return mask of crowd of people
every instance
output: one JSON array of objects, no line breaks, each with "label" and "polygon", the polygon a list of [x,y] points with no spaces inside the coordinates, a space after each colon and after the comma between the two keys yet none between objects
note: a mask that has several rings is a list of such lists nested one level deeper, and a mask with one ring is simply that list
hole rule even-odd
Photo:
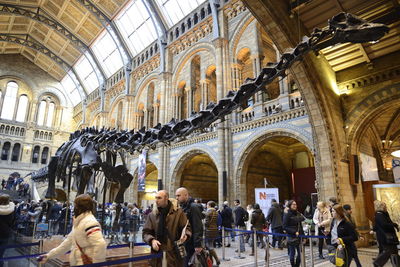
[{"label": "crowd of people", "polygon": [[28,196],[30,191],[29,190],[30,188],[29,183],[26,182],[25,183],[23,178],[19,176],[14,176],[10,175],[8,179],[6,180],[3,178],[1,182],[1,190],[12,190],[17,191],[19,196],[21,197],[25,197]]},{"label": "crowd of people", "polygon": [[[207,261],[214,261],[216,266],[221,264],[216,248],[222,246],[229,247],[239,233],[231,229],[265,231],[288,236],[274,235],[271,242],[266,242],[265,235],[256,233],[256,241],[251,233],[239,234],[237,254],[245,251],[247,243],[251,250],[250,255],[254,254],[257,245],[262,248],[269,246],[275,249],[282,249],[286,246],[291,266],[300,266],[300,246],[306,240],[299,237],[305,234],[304,222],[308,221],[315,226],[315,234],[322,237],[318,239],[319,258],[324,258],[323,248],[325,243],[328,249],[343,246],[346,253],[343,266],[349,266],[354,259],[357,267],[362,266],[357,253],[356,241],[360,238],[350,205],[337,203],[336,198],[330,198],[328,203],[321,201],[317,203],[315,211],[307,208],[301,213],[295,200],[288,200],[281,204],[273,199],[269,211],[265,215],[258,204],[250,205],[243,209],[239,200],[234,200],[232,209],[226,200],[220,208],[215,201],[209,201],[205,204],[192,198],[186,188],[179,188],[171,199],[165,190],[158,191],[155,198],[155,205],[144,210],[140,209],[136,204],[124,203],[120,206],[113,204],[103,206],[97,203],[88,195],[79,195],[69,207],[65,204],[49,201],[12,203],[7,195],[0,195],[0,248],[8,242],[13,232],[25,235],[33,235],[35,226],[40,222],[47,223],[49,227],[47,234],[68,234],[64,242],[40,259],[44,262],[71,249],[74,256],[73,263],[78,264],[85,262],[86,255],[93,262],[104,261],[105,238],[113,240],[121,238],[126,242],[135,242],[143,221],[142,240],[151,246],[153,252],[166,251],[168,266],[207,266]],[[373,266],[383,266],[392,255],[397,255],[399,242],[397,238],[398,225],[392,221],[383,202],[375,200],[375,223],[372,231],[376,234],[379,246],[379,254],[373,261]],[[161,266],[162,258],[151,259],[151,266]],[[115,222],[118,208],[120,212],[119,220]],[[0,258],[5,251],[0,249]]]}]

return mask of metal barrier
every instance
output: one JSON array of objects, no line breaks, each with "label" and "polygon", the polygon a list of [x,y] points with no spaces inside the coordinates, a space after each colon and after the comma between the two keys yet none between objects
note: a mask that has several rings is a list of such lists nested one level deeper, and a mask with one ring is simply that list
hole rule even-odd
[{"label": "metal barrier", "polygon": [[[141,246],[148,245],[145,243],[134,243],[132,242],[128,244],[115,245],[107,246],[107,249],[112,249],[116,248],[129,247],[129,258],[117,260],[91,264],[86,266],[96,267],[97,266],[106,266],[127,263],[131,266],[132,262],[149,259],[154,258],[159,258],[163,257],[162,263],[162,267],[167,267],[167,263],[166,252],[155,254],[148,255],[144,256],[133,257],[134,247],[137,246]],[[36,258],[46,253],[44,250],[44,244],[43,240],[39,240],[38,242],[23,244],[3,246],[0,247],[5,249],[26,247],[35,246],[39,246],[39,253],[35,254],[17,256],[7,257],[0,258],[0,262],[3,261],[5,262],[13,260],[23,259]],[[42,266],[43,264],[39,262],[39,266]],[[69,250],[66,254],[70,253]]]}]

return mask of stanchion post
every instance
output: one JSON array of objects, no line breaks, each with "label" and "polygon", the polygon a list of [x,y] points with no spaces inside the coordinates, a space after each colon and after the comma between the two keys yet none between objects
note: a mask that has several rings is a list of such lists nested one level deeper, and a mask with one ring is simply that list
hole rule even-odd
[{"label": "stanchion post", "polygon": [[265,248],[266,252],[264,253],[266,253],[265,256],[265,267],[269,267],[270,256],[269,251],[269,236],[267,233],[266,238],[266,244]]},{"label": "stanchion post", "polygon": [[163,256],[162,261],[162,267],[167,267],[167,258],[166,251],[163,251],[163,255],[161,256]]},{"label": "stanchion post", "polygon": [[303,238],[300,238],[300,244],[301,260],[301,267],[306,267],[305,249],[305,246],[303,242]]},{"label": "stanchion post", "polygon": [[257,259],[258,261],[257,252],[257,232],[255,228],[253,234],[253,238],[254,254],[254,266],[257,267]]},{"label": "stanchion post", "polygon": [[[309,238],[310,246],[310,254],[311,266],[314,266],[314,261],[313,246],[313,240],[311,237]],[[311,236],[311,226],[309,230],[309,232],[308,230],[310,236]]]},{"label": "stanchion post", "polygon": [[[134,254],[134,244],[135,243],[131,242],[129,244],[129,257],[132,258]],[[132,262],[130,262],[129,265],[129,267],[132,267]]]},{"label": "stanchion post", "polygon": [[[39,254],[43,253],[44,251],[43,243],[43,239],[40,239],[39,242]],[[39,267],[41,267],[44,265],[41,263],[39,263]]]}]

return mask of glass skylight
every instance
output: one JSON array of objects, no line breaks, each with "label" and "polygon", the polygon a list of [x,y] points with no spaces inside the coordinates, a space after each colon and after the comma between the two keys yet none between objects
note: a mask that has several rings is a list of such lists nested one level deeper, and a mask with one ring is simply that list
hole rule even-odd
[{"label": "glass skylight", "polygon": [[81,102],[81,97],[77,87],[76,86],[71,77],[67,74],[61,82],[61,84],[67,93],[73,105],[75,106]]},{"label": "glass skylight", "polygon": [[99,83],[95,72],[92,66],[86,57],[83,55],[80,59],[75,66],[75,68],[76,72],[82,81],[84,85],[84,86],[88,91],[87,93],[89,94],[97,88],[99,87]]},{"label": "glass skylight", "polygon": [[150,15],[143,3],[142,0],[134,0],[124,9],[116,19],[116,23],[129,47],[129,48],[134,56],[141,52],[142,50],[155,40],[157,39],[156,29],[150,17]]},{"label": "glass skylight", "polygon": [[98,59],[107,76],[107,78],[114,74],[118,70],[123,66],[123,62],[116,45],[109,33],[105,30],[96,41],[93,46],[93,50],[95,55]]},{"label": "glass skylight", "polygon": [[205,2],[206,0],[171,0],[156,0],[157,4],[161,7],[161,10],[164,16],[168,21],[170,27],[174,26],[174,25],[187,15],[201,4]]}]

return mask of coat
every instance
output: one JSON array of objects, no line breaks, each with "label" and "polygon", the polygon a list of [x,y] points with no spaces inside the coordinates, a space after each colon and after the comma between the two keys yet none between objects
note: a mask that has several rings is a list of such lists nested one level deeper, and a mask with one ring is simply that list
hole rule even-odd
[{"label": "coat", "polygon": [[185,213],[188,220],[189,220],[191,232],[191,237],[185,244],[186,249],[190,255],[190,252],[194,252],[196,247],[197,248],[202,247],[203,229],[203,225],[202,220],[204,217],[199,206],[200,205],[196,203],[195,204],[193,199],[189,198],[187,202],[181,205],[182,208]]},{"label": "coat", "polygon": [[268,213],[266,220],[271,224],[271,229],[275,229],[283,226],[282,217],[282,211],[278,203],[273,203],[268,212]]},{"label": "coat", "polygon": [[[337,227],[337,232],[338,238],[341,238],[349,255],[354,255],[357,249],[354,243],[354,242],[358,240],[358,236],[353,225],[345,219],[342,219],[342,220]],[[330,229],[332,230],[335,220],[333,219],[331,223]],[[331,238],[331,232],[328,237]]]},{"label": "coat", "polygon": [[305,220],[305,219],[298,211],[292,210],[289,209],[287,213],[285,213],[283,220],[283,227],[287,234],[291,235],[295,235],[297,231],[301,235],[305,234],[304,233],[303,228],[301,222]]},{"label": "coat", "polygon": [[93,263],[104,262],[106,258],[106,242],[103,237],[100,225],[94,216],[91,212],[86,212],[74,218],[72,230],[64,241],[57,247],[51,250],[47,255],[49,259],[55,258],[59,255],[65,254],[67,251],[72,250],[69,256],[70,266],[78,265],[82,265],[83,263],[78,245],[80,246],[85,254],[92,258]]},{"label": "coat", "polygon": [[233,215],[232,210],[230,207],[226,206],[224,206],[222,212],[221,210],[222,224],[223,227],[232,228],[233,219]]},{"label": "coat", "polygon": [[9,239],[11,236],[13,231],[12,228],[14,226],[15,218],[15,204],[12,202],[8,203],[10,204],[4,205],[0,205],[0,239]]},{"label": "coat", "polygon": [[213,239],[217,238],[219,233],[218,228],[217,222],[218,218],[218,212],[213,208],[209,208],[205,213],[205,235],[206,239]]},{"label": "coat", "polygon": [[375,221],[374,230],[376,233],[378,242],[380,246],[385,246],[391,244],[387,244],[386,235],[387,234],[391,234],[397,237],[395,228],[398,228],[397,224],[393,223],[388,213],[388,212],[381,211],[377,211],[375,214]]},{"label": "coat", "polygon": [[[174,250],[173,241],[180,240],[181,233],[186,224],[187,224],[188,220],[183,210],[179,208],[176,199],[170,199],[171,207],[167,215],[165,224],[170,236],[174,238],[174,240],[170,240],[172,239],[168,237],[166,243],[161,243],[161,251],[167,251],[167,262],[169,267],[178,267],[183,266],[183,261],[177,258]],[[156,239],[156,235],[160,214],[155,204],[153,210],[153,211],[149,214],[145,223],[142,234],[144,242],[145,242],[151,246],[152,240]],[[150,260],[150,266],[162,266],[162,258],[157,258]],[[191,236],[190,225],[186,229],[186,235],[188,236],[188,240]],[[151,250],[151,254],[157,254],[157,251]]]},{"label": "coat", "polygon": [[321,213],[318,208],[314,211],[313,221],[316,226],[315,227],[315,232],[318,233],[318,223],[321,223],[324,228],[325,231],[329,232],[330,230],[331,221],[332,219],[331,214],[328,208],[325,208]]},{"label": "coat", "polygon": [[254,210],[251,216],[251,220],[252,228],[253,230],[262,231],[264,227],[265,221],[265,217],[261,209],[254,209]]},{"label": "coat", "polygon": [[233,211],[235,216],[234,217],[234,223],[236,227],[244,227],[246,225],[244,219],[247,216],[248,219],[249,215],[245,209],[240,206],[237,206]]}]

